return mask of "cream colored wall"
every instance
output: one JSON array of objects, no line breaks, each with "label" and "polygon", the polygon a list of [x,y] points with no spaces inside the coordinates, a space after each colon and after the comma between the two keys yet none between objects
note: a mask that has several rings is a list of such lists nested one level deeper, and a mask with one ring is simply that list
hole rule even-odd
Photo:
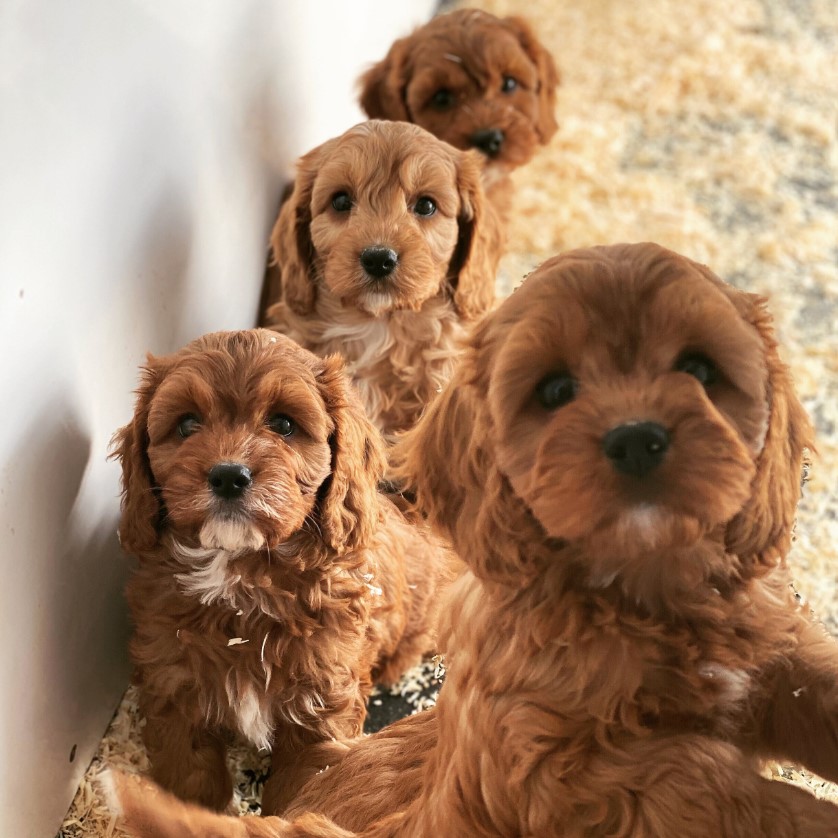
[{"label": "cream colored wall", "polygon": [[5,0],[0,9],[0,353],[2,376],[0,424],[0,836],[51,838],[126,683],[126,618],[121,592],[128,565],[117,546],[118,468],[105,460],[110,434],[130,417],[137,368],[147,349],[162,354],[209,330],[250,326],[254,321],[268,232],[283,180],[295,157],[362,118],[354,106],[353,83],[363,66],[383,55],[391,40],[431,15],[431,0],[292,0],[73,0]]}]

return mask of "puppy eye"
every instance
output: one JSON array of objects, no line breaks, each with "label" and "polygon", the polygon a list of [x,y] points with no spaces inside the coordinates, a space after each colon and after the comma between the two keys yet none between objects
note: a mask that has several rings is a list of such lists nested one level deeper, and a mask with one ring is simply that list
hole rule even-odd
[{"label": "puppy eye", "polygon": [[186,414],[179,419],[177,426],[177,431],[180,437],[184,439],[192,435],[200,429],[200,418],[194,414]]},{"label": "puppy eye", "polygon": [[717,370],[714,364],[706,357],[698,353],[690,353],[680,357],[675,366],[677,371],[686,373],[696,378],[702,385],[706,387],[714,383],[717,378]]},{"label": "puppy eye", "polygon": [[340,191],[333,196],[332,199],[331,204],[334,210],[341,213],[350,211],[352,207],[352,201],[349,195],[346,191]]},{"label": "puppy eye", "polygon": [[435,92],[431,98],[430,102],[433,107],[439,110],[445,110],[451,107],[454,102],[454,95],[449,89],[441,88]]},{"label": "puppy eye", "polygon": [[436,212],[437,207],[434,201],[430,198],[426,196],[422,196],[415,202],[413,210],[415,214],[425,217],[430,217]]},{"label": "puppy eye", "polygon": [[554,410],[567,404],[574,399],[578,389],[578,382],[567,373],[551,373],[544,377],[536,386],[535,395],[541,405],[548,410]]},{"label": "puppy eye", "polygon": [[292,435],[296,429],[296,425],[290,417],[284,414],[273,414],[268,418],[267,423],[270,428],[276,433],[284,437]]},{"label": "puppy eye", "polygon": [[504,93],[508,93],[512,92],[517,89],[519,83],[514,77],[508,76],[504,76],[502,80],[501,87],[501,91]]}]

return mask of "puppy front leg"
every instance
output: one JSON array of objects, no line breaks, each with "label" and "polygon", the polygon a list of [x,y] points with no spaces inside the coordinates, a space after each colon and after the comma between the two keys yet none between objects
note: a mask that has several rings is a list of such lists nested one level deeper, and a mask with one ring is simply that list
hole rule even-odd
[{"label": "puppy front leg", "polygon": [[156,782],[183,800],[192,801],[218,811],[224,810],[232,798],[232,779],[226,764],[224,743],[219,737],[205,728],[192,725],[172,704],[155,707],[155,712],[146,714],[146,724],[143,730],[143,738],[151,764],[151,775]]},{"label": "puppy front leg", "polygon": [[838,643],[819,625],[807,621],[801,625],[799,643],[794,654],[777,666],[769,679],[770,686],[757,711],[756,752],[776,757],[783,757],[803,765],[828,780],[838,783]]}]

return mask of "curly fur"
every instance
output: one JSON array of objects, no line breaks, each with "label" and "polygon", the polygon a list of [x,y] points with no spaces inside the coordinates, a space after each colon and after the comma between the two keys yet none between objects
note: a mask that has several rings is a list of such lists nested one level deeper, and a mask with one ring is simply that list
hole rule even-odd
[{"label": "curly fur", "polygon": [[[312,836],[566,836],[826,838],[838,834],[838,808],[797,788],[761,777],[754,767],[759,757],[790,759],[833,781],[838,780],[838,651],[834,641],[796,600],[785,564],[810,426],[782,363],[763,299],[728,287],[706,268],[654,244],[576,250],[546,262],[476,330],[452,382],[396,450],[396,460],[433,526],[449,537],[470,568],[452,587],[445,615],[446,680],[434,712],[367,739],[336,755],[337,766],[313,778],[293,805],[319,812],[287,820],[267,818],[248,834],[232,819],[207,821],[217,835]],[[633,475],[617,470],[603,440],[614,427],[641,421],[660,422],[669,432],[669,445],[653,470]],[[119,799],[132,807],[126,823],[139,836],[197,835],[198,811],[161,816],[151,829],[142,824],[149,804],[135,780],[119,777]],[[348,813],[347,800],[404,767],[407,773],[363,813]],[[558,373],[572,377],[576,388],[560,406],[545,406],[540,382]],[[702,353],[718,374],[703,381],[680,363],[685,353]],[[425,755],[415,769],[405,748],[393,748],[393,737],[422,742]]]},{"label": "curly fur", "polygon": [[[502,236],[496,216],[483,198],[477,154],[457,151],[417,126],[371,120],[311,151],[299,161],[294,189],[282,207],[270,240],[279,276],[275,292],[282,298],[267,311],[265,324],[292,337],[317,355],[343,353],[372,422],[388,435],[409,427],[451,374],[466,327],[493,306],[496,267],[502,251]],[[373,281],[360,262],[361,251],[372,246],[391,248],[398,257],[396,269],[383,280]],[[335,195],[342,191],[352,198],[352,211],[337,212],[331,203]],[[431,197],[437,209],[428,217],[414,211],[418,199]]]},{"label": "curly fur", "polygon": [[[484,154],[484,183],[494,206],[505,216],[512,195],[508,172],[530,160],[540,145],[546,144],[557,130],[555,111],[559,75],[552,55],[542,46],[524,18],[515,16],[500,18],[476,9],[460,9],[437,17],[392,45],[385,58],[369,69],[361,79],[360,104],[369,117],[415,123],[459,149],[479,148]],[[479,131],[502,131],[503,139],[498,151],[491,154],[480,149],[476,136]],[[450,104],[443,107],[433,97],[442,90],[450,94]],[[515,80],[515,88],[508,91],[503,90],[504,78]]]},{"label": "curly fur", "polygon": [[[136,629],[131,642],[153,778],[181,797],[221,810],[231,800],[231,782],[224,758],[224,730],[238,731],[259,747],[273,750],[274,773],[265,795],[279,805],[300,778],[295,766],[308,743],[359,735],[372,676],[391,681],[433,647],[437,604],[435,595],[450,573],[448,553],[418,525],[409,522],[376,488],[384,466],[378,434],[365,417],[338,358],[321,359],[268,330],[208,334],[172,356],[147,359],[133,421],[115,434],[115,454],[122,461],[124,494],[120,531],[123,547],[140,560],[126,591]],[[237,462],[249,467],[254,480],[239,499],[219,499],[208,484],[209,470],[218,462]],[[267,424],[276,412],[288,415],[297,424],[285,438]],[[177,429],[185,414],[197,417],[199,428],[184,438]]]}]

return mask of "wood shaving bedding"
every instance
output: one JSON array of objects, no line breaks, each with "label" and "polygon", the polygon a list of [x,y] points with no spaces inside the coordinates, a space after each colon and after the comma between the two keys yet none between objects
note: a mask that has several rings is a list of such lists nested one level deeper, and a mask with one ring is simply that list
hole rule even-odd
[{"label": "wood shaving bedding", "polygon": [[[149,765],[141,739],[141,732],[144,722],[139,716],[137,690],[132,686],[126,693],[90,767],[84,777],[68,814],[56,838],[90,838],[97,835],[106,838],[123,838],[124,833],[118,829],[99,792],[96,782],[97,775],[106,766],[137,772],[148,772]],[[411,669],[398,683],[389,688],[377,687],[373,689],[365,731],[371,733],[399,718],[426,709],[435,703],[442,677],[439,662],[435,658]],[[228,753],[228,761],[234,776],[234,804],[240,815],[259,815],[262,790],[270,768],[270,756],[258,752],[244,740],[235,739]]]},{"label": "wood shaving bedding", "polygon": [[[769,295],[781,342],[804,403],[817,427],[817,451],[800,508],[796,540],[790,559],[796,585],[831,632],[838,635],[838,173],[838,5],[830,0],[706,0],[646,0],[641,4],[604,0],[483,0],[469,4],[499,15],[518,14],[527,17],[555,56],[562,75],[558,106],[560,129],[549,146],[513,176],[518,191],[508,227],[509,252],[502,263],[498,291],[505,294],[541,261],[559,251],[598,243],[653,240],[704,263],[737,286]],[[78,792],[59,836],[120,836],[92,781],[101,764],[146,771],[134,689],[127,693]],[[381,689],[371,699],[373,724],[432,703],[439,681],[430,663],[401,682],[394,696]],[[240,812],[255,812],[269,761],[245,746],[232,749]],[[792,766],[771,763],[765,767],[766,776],[805,787],[818,796],[838,801],[838,788]]]}]

